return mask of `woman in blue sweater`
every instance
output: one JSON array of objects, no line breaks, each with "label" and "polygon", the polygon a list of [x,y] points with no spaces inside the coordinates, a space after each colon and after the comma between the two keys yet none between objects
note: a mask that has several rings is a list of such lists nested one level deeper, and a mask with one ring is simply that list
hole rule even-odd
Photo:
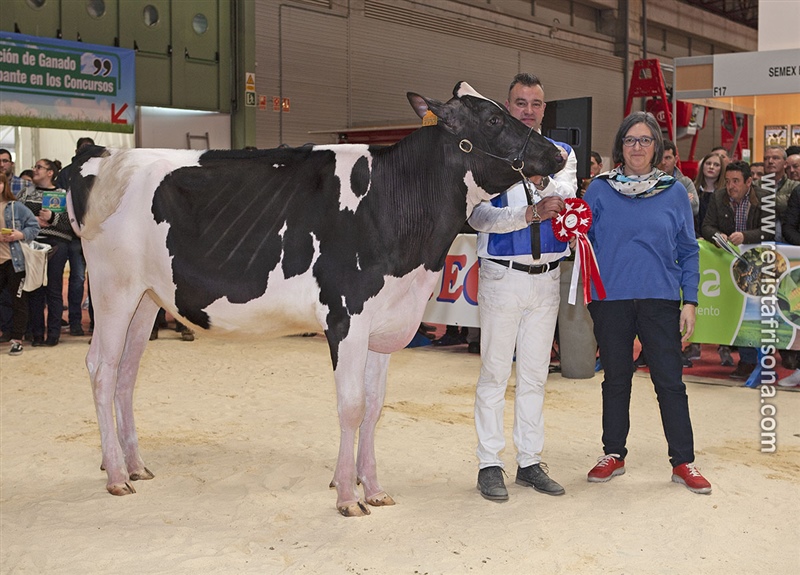
[{"label": "woman in blue sweater", "polygon": [[624,119],[615,138],[612,155],[616,168],[596,177],[583,196],[592,210],[593,223],[588,235],[594,247],[607,297],[601,301],[595,299],[589,306],[604,372],[602,387],[602,415],[604,455],[588,475],[589,482],[604,482],[625,472],[626,440],[629,431],[634,339],[638,336],[646,354],[659,405],[673,473],[672,480],[697,493],[710,493],[711,487],[694,465],[693,435],[685,386],[682,380],[681,344],[691,336],[694,329],[699,276],[699,252],[688,195],[682,184],[656,168],[663,156],[663,142],[660,127],[651,113],[635,112]]}]

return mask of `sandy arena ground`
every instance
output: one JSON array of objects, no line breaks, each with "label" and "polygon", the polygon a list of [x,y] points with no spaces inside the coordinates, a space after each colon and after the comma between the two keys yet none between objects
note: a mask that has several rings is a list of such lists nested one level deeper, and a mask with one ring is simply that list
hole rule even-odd
[{"label": "sandy arena ground", "polygon": [[[134,483],[138,494],[117,498],[106,493],[94,409],[84,361],[88,338],[64,337],[57,348],[27,348],[21,357],[9,357],[3,344],[0,357],[0,573],[5,574],[278,574],[617,574],[648,575],[685,573],[790,575],[800,572],[800,392],[782,391],[766,402],[777,407],[778,451],[772,455],[759,452],[760,399],[758,390],[688,383],[699,467],[714,486],[711,496],[699,496],[672,482],[652,384],[642,375],[635,379],[627,474],[606,484],[588,484],[586,474],[600,454],[600,377],[579,381],[550,376],[546,402],[547,441],[544,456],[553,477],[567,489],[563,497],[550,497],[513,484],[515,452],[510,444],[505,453],[510,501],[500,504],[483,500],[476,489],[475,437],[472,410],[479,358],[457,349],[417,348],[393,355],[386,404],[377,435],[379,477],[398,505],[373,509],[369,518],[342,518],[335,509],[335,492],[329,490],[338,446],[338,429],[332,373],[325,339],[293,337],[261,342],[212,340],[202,335],[193,343],[182,342],[174,332],[163,330],[146,351],[135,396],[142,455],[156,479]],[[510,385],[506,412],[509,445],[513,392]]]}]

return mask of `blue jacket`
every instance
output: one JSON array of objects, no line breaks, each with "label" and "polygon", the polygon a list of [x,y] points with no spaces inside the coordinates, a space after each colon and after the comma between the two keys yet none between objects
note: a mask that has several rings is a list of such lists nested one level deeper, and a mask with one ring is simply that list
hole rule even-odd
[{"label": "blue jacket", "polygon": [[606,290],[607,300],[658,299],[691,302],[697,302],[699,278],[699,249],[695,236],[692,211],[685,187],[677,181],[667,189],[649,198],[629,198],[617,192],[603,179],[595,179],[589,186],[583,198],[591,208],[593,221],[588,236],[595,250],[601,277]]},{"label": "blue jacket", "polygon": [[[4,211],[4,217],[6,226],[23,232],[25,242],[29,242],[39,235],[40,227],[38,221],[31,210],[25,206],[22,202],[16,201],[14,202],[8,202]],[[9,245],[12,263],[15,272],[19,273],[25,271],[25,262],[23,252],[19,241],[13,241]],[[12,203],[14,215],[12,221]]]}]

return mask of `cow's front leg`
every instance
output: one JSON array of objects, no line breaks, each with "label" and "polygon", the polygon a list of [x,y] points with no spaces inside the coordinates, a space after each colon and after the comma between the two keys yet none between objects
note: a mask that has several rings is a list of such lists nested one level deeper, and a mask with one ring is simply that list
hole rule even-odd
[{"label": "cow's front leg", "polygon": [[380,417],[384,401],[390,355],[368,351],[365,378],[366,406],[365,414],[359,430],[359,438],[357,462],[357,471],[358,477],[363,486],[365,498],[368,504],[375,506],[394,505],[394,501],[381,487],[377,478],[377,468],[375,454],[375,433],[377,422]]},{"label": "cow's front leg", "polygon": [[354,453],[355,435],[364,418],[365,408],[364,379],[367,351],[367,337],[357,338],[352,330],[348,337],[336,344],[329,341],[334,359],[334,374],[337,392],[337,403],[340,428],[340,444],[335,472],[331,486],[337,489],[337,508],[343,516],[362,516],[370,513],[364,501],[360,499],[356,482],[357,478]]}]

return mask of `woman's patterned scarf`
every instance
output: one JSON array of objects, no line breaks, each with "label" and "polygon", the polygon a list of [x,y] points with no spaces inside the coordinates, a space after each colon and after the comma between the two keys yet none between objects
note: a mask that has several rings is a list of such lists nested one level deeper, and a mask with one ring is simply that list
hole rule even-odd
[{"label": "woman's patterned scarf", "polygon": [[631,198],[644,198],[651,197],[672,186],[676,179],[662,171],[655,168],[649,173],[641,176],[626,176],[623,172],[623,165],[606,172],[598,175],[597,178],[606,179],[609,185],[619,193]]}]

